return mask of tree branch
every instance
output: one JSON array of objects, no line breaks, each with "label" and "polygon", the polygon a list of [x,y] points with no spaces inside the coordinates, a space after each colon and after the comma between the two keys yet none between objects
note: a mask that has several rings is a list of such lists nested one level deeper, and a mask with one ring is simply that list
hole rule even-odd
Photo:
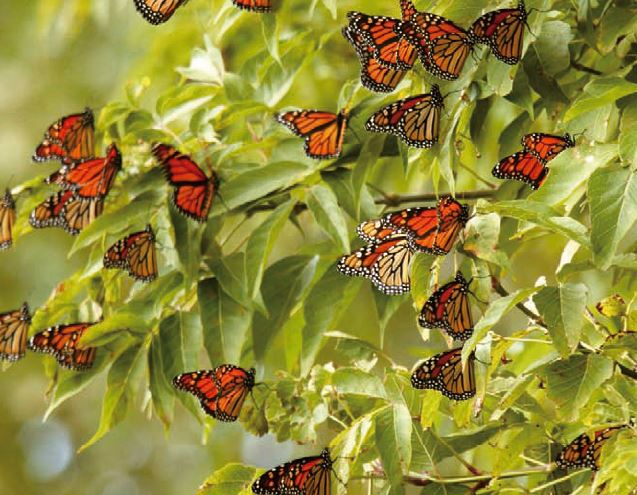
[{"label": "tree branch", "polygon": [[580,71],[585,72],[596,75],[603,75],[603,72],[597,70],[581,64],[577,62],[573,61],[571,61],[571,67],[575,68],[575,69]]},{"label": "tree branch", "polygon": [[[378,198],[375,199],[375,203],[391,206],[397,206],[406,203],[412,203],[430,201],[434,201],[438,199],[441,194],[429,193],[425,194],[403,195],[393,194],[389,194],[384,197]],[[492,190],[477,190],[475,191],[468,191],[456,193],[455,197],[458,199],[470,199],[491,198],[496,192]]]},{"label": "tree branch", "polygon": [[[547,326],[542,317],[529,309],[522,303],[519,303],[515,306],[538,325],[546,329]],[[508,291],[505,289],[495,277],[492,277],[492,287],[497,293],[503,297],[505,297],[509,295]]]}]

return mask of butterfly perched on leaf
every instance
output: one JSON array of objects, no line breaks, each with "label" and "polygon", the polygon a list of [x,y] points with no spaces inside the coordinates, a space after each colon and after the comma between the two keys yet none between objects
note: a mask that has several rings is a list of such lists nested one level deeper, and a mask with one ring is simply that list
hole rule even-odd
[{"label": "butterfly perched on leaf", "polygon": [[436,355],[419,364],[411,376],[412,386],[417,389],[432,389],[440,391],[443,395],[451,399],[460,401],[469,399],[475,395],[476,389],[474,366],[475,357],[472,352],[463,370],[461,359],[462,348],[456,348]]},{"label": "butterfly perched on leaf", "polygon": [[348,118],[348,111],[344,109],[337,114],[316,110],[298,110],[281,113],[275,116],[276,120],[287,127],[295,134],[305,139],[305,151],[308,157],[316,159],[324,159],[337,158],[341,154]]},{"label": "butterfly perched on leaf", "polygon": [[0,314],[0,360],[16,361],[24,357],[27,345],[28,332],[31,322],[31,317],[28,304],[25,302],[20,309]]},{"label": "butterfly perched on leaf", "polygon": [[246,10],[251,12],[262,13],[272,12],[272,0],[232,0],[233,5],[241,9]]},{"label": "butterfly perched on leaf", "polygon": [[146,229],[129,235],[119,240],[110,247],[105,254],[103,260],[103,264],[105,268],[121,269],[127,271],[130,276],[137,280],[149,282],[155,279],[158,273],[157,264],[157,259],[155,245],[155,236],[151,226],[147,225]]},{"label": "butterfly perched on leaf", "polygon": [[199,399],[201,406],[205,413],[220,421],[229,422],[236,421],[247,396],[255,385],[255,368],[247,370],[230,364],[224,364],[212,370],[202,370],[180,374],[173,379],[173,384],[176,388],[190,393]]},{"label": "butterfly perched on leaf", "polygon": [[80,197],[73,191],[59,191],[37,206],[31,213],[29,219],[30,224],[35,228],[60,227],[72,235],[77,235],[103,213],[103,198],[84,198]]},{"label": "butterfly perched on leaf", "polygon": [[153,146],[152,152],[163,168],[169,184],[175,188],[173,196],[173,203],[181,213],[200,222],[206,222],[214,198],[218,190],[219,182],[217,175],[213,172],[210,179],[189,156],[181,153],[171,146],[166,144],[158,143]]},{"label": "butterfly perched on leaf", "polygon": [[524,43],[524,31],[527,24],[528,14],[523,0],[519,0],[517,8],[503,9],[488,12],[477,19],[470,28],[470,35],[474,42],[488,45],[496,58],[505,63],[513,65],[518,63],[521,57]]},{"label": "butterfly perched on leaf", "polygon": [[5,250],[11,247],[13,243],[12,231],[16,220],[16,208],[14,199],[9,189],[6,189],[4,196],[0,200],[0,250]]},{"label": "butterfly perched on leaf", "polygon": [[48,328],[34,335],[29,339],[28,348],[36,352],[47,353],[53,355],[59,364],[66,368],[77,371],[82,371],[91,368],[95,360],[97,352],[97,348],[93,347],[83,347],[80,342],[81,338],[94,323],[76,323],[67,325],[59,325]]},{"label": "butterfly perched on leaf", "polygon": [[323,449],[320,455],[300,458],[283,464],[265,472],[252,484],[252,492],[258,495],[331,495],[331,474],[333,470],[333,462],[328,449]]},{"label": "butterfly perched on leaf", "polygon": [[569,133],[563,136],[541,133],[526,134],[522,139],[523,150],[506,157],[498,162],[491,172],[496,178],[517,180],[529,184],[532,189],[538,189],[543,183],[549,171],[547,164],[564,150],[575,146],[575,141]]},{"label": "butterfly perched on leaf", "polygon": [[392,103],[380,109],[369,118],[365,126],[368,131],[393,134],[397,136],[409,146],[420,148],[431,148],[438,140],[439,136],[441,111],[444,107],[444,100],[437,85],[433,85],[430,93],[413,96]]},{"label": "butterfly perched on leaf", "polygon": [[470,286],[459,270],[454,279],[441,287],[432,294],[425,303],[419,315],[418,322],[423,328],[443,328],[453,339],[464,341],[471,337],[473,330],[473,322],[468,295]]},{"label": "butterfly perched on leaf", "polygon": [[56,184],[66,190],[70,190],[75,192],[77,196],[84,198],[103,198],[109,193],[117,174],[121,170],[122,164],[122,158],[117,146],[113,143],[107,148],[105,157],[93,158],[85,160],[65,166],[59,171],[51,175],[47,180],[48,183]]},{"label": "butterfly perched on leaf", "polygon": [[453,80],[458,78],[468,57],[472,51],[475,42],[471,34],[450,20],[438,15],[426,12],[420,12],[416,10],[411,0],[401,0],[401,7],[404,21],[397,27],[400,35],[418,49],[419,57],[424,68],[433,75],[442,79]]},{"label": "butterfly perched on leaf", "polygon": [[586,433],[581,434],[572,441],[561,451],[556,460],[557,466],[564,469],[577,468],[589,468],[595,472],[601,468],[600,461],[601,452],[605,442],[621,429],[629,426],[627,425],[606,428],[596,431],[591,437]]},{"label": "butterfly perched on leaf", "polygon": [[33,161],[40,162],[51,160],[59,160],[66,164],[68,164],[94,156],[94,116],[91,109],[86,108],[84,112],[63,117],[52,124],[47,130],[42,141],[37,147],[33,157]]}]

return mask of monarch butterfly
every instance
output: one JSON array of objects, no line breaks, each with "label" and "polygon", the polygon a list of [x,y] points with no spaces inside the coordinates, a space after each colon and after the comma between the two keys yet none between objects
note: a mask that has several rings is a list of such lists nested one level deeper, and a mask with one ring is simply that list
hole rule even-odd
[{"label": "monarch butterfly", "polygon": [[12,232],[13,226],[16,220],[16,211],[15,202],[9,189],[6,189],[5,194],[0,201],[0,250],[6,250],[13,244]]},{"label": "monarch butterfly", "polygon": [[94,156],[94,116],[91,109],[86,108],[84,112],[63,117],[51,125],[47,130],[42,141],[37,147],[33,157],[33,161],[40,162],[51,160],[60,160],[67,164]]},{"label": "monarch butterfly", "polygon": [[554,135],[542,133],[533,133],[523,136],[522,141],[522,145],[525,151],[529,152],[535,156],[540,160],[543,160],[545,164],[554,159],[560,153],[566,149],[575,146],[575,142],[572,136],[568,133],[563,136]]},{"label": "monarch butterfly", "polygon": [[459,270],[454,280],[444,285],[434,292],[425,303],[419,315],[418,322],[423,328],[443,328],[453,339],[462,341],[469,339],[473,332],[473,322],[468,297],[469,285]]},{"label": "monarch butterfly", "polygon": [[266,13],[272,11],[272,0],[232,0],[232,3],[237,7],[241,9],[253,12],[262,13]]},{"label": "monarch butterfly", "polygon": [[79,197],[72,191],[60,191],[43,202],[34,209],[31,213],[29,219],[30,224],[35,228],[60,227],[72,235],[77,235],[86,227],[92,223],[103,211],[103,199],[99,198],[83,198]]},{"label": "monarch butterfly", "polygon": [[337,266],[338,270],[342,273],[349,276],[361,276],[370,279],[375,287],[382,292],[389,295],[398,295],[410,291],[410,266],[414,251],[409,245],[409,241],[406,235],[393,233],[385,237],[342,257]]},{"label": "monarch butterfly", "polygon": [[436,254],[434,247],[435,240],[439,225],[439,215],[436,207],[418,207],[414,208],[410,208],[386,214],[381,220],[381,224],[386,228],[392,228],[408,236],[412,249],[432,254]]},{"label": "monarch butterfly", "polygon": [[135,279],[140,281],[149,282],[155,279],[158,273],[155,246],[155,237],[151,226],[147,225],[146,229],[129,235],[118,241],[111,246],[104,255],[103,264],[106,269],[113,268],[127,270],[129,275]]},{"label": "monarch butterfly", "polygon": [[487,44],[495,56],[503,62],[512,65],[517,64],[520,60],[523,48],[524,29],[527,24],[528,14],[523,0],[520,0],[516,9],[502,9],[486,13],[475,21],[470,30],[470,35],[476,43]]},{"label": "monarch butterfly", "polygon": [[175,388],[191,393],[198,398],[205,413],[220,421],[229,422],[236,421],[240,413],[243,404],[248,394],[255,385],[255,368],[248,370],[229,364],[224,364],[212,370],[204,370],[180,374],[173,379],[173,384]]},{"label": "monarch butterfly", "polygon": [[365,41],[373,50],[372,54],[374,59],[378,60],[379,64],[388,68],[402,70],[410,70],[417,56],[416,47],[399,32],[402,21],[390,17],[380,16],[372,16],[359,12],[352,11],[347,14],[349,22],[348,27]]},{"label": "monarch butterfly", "polygon": [[169,20],[174,13],[180,6],[184,4],[186,0],[134,0],[135,6],[138,12],[151,24],[156,25],[163,23]]},{"label": "monarch butterfly", "polygon": [[25,302],[20,309],[0,314],[0,360],[16,361],[24,357],[27,343],[27,336],[31,321],[31,317],[28,304]]},{"label": "monarch butterfly", "polygon": [[48,183],[56,183],[64,189],[75,191],[79,197],[88,198],[102,198],[108,194],[117,174],[121,168],[122,162],[121,154],[113,142],[107,149],[106,157],[94,158],[86,160],[64,167],[59,171],[51,175],[47,180]]},{"label": "monarch butterfly", "polygon": [[433,247],[434,254],[441,255],[447,255],[455,243],[460,233],[464,228],[469,219],[469,209],[467,205],[463,205],[450,196],[444,196],[439,199],[437,206],[439,225],[434,242]]},{"label": "monarch butterfly", "polygon": [[[368,45],[360,33],[356,33],[348,26],[342,30],[343,35],[355,49],[361,65],[361,82],[363,86],[371,91],[378,92],[392,92],[404,78],[408,71],[399,69],[385,67],[374,57],[375,49],[370,45]],[[411,63],[415,62],[416,54],[414,51]]]},{"label": "monarch butterfly", "polygon": [[567,445],[561,452],[556,460],[557,466],[563,469],[576,468],[589,468],[595,472],[601,467],[600,462],[600,457],[604,443],[620,429],[627,427],[629,425],[621,425],[623,426],[609,427],[601,430],[595,431],[592,438],[586,433],[581,434]]},{"label": "monarch butterfly", "polygon": [[358,225],[357,228],[357,233],[362,240],[368,243],[373,243],[383,239],[395,233],[394,228],[387,228],[382,225],[382,220],[378,219],[374,220],[369,220]]},{"label": "monarch butterfly", "polygon": [[341,154],[348,117],[348,110],[344,109],[339,114],[316,110],[299,110],[282,113],[275,116],[276,120],[287,127],[296,135],[305,138],[305,152],[309,158],[320,159],[336,158]]},{"label": "monarch butterfly", "polygon": [[181,153],[170,145],[158,143],[154,145],[152,150],[153,154],[162,165],[168,182],[174,187],[173,202],[177,209],[187,216],[199,222],[206,222],[213,200],[218,189],[219,181],[214,171],[209,179],[198,165],[187,155]]},{"label": "monarch butterfly", "polygon": [[252,492],[259,495],[331,495],[331,474],[333,462],[328,449],[323,449],[320,455],[300,458],[281,465],[265,472],[252,484]]},{"label": "monarch butterfly", "polygon": [[456,348],[436,355],[422,362],[413,373],[411,377],[412,386],[417,389],[432,389],[440,391],[445,396],[454,400],[465,400],[474,396],[476,392],[474,369],[474,363],[475,357],[473,352],[466,364],[466,369],[462,370],[461,355],[462,348]]},{"label": "monarch butterfly", "polygon": [[420,148],[431,148],[438,140],[439,134],[441,109],[444,107],[443,98],[440,93],[438,85],[433,85],[430,93],[406,98],[395,102],[381,109],[371,116],[366,124],[366,130],[375,132],[391,133],[401,138],[407,145]]},{"label": "monarch butterfly", "polygon": [[95,360],[97,348],[93,347],[84,347],[79,344],[79,340],[94,323],[77,323],[66,325],[58,325],[47,329],[32,336],[28,343],[29,349],[38,352],[47,353],[53,355],[61,366],[77,371],[82,371],[91,368]]}]

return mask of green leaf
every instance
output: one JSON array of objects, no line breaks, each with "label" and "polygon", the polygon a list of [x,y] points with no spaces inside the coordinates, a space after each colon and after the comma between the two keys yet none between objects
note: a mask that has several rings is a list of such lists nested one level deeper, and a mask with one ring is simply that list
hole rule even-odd
[{"label": "green leaf", "polygon": [[624,78],[616,77],[607,77],[594,79],[584,87],[582,95],[577,98],[566,112],[564,116],[564,121],[567,122],[580,115],[611,103],[615,103],[619,99],[633,93],[637,92],[637,84],[630,82]]},{"label": "green leaf", "polygon": [[412,446],[411,442],[412,426],[411,414],[406,406],[401,403],[393,403],[375,416],[375,436],[376,444],[384,470],[393,488],[402,487],[403,477],[408,472],[412,456]]},{"label": "green leaf", "polygon": [[279,30],[277,20],[277,16],[273,15],[266,15],[264,16],[259,16],[262,26],[263,35],[267,49],[273,59],[277,61],[277,63],[281,64],[281,60],[279,52]]},{"label": "green leaf", "polygon": [[620,128],[621,132],[619,140],[619,153],[623,161],[627,164],[632,164],[633,168],[637,167],[637,134],[634,129],[637,125],[637,100],[634,100],[625,108],[622,115]]},{"label": "green leaf", "polygon": [[318,224],[328,235],[338,247],[339,251],[346,252],[350,252],[349,234],[346,222],[335,194],[326,186],[320,184],[311,188],[308,192],[307,204]]},{"label": "green leaf", "polygon": [[586,308],[587,288],[584,284],[565,284],[559,287],[545,287],[533,297],[534,302],[548,327],[554,345],[563,358],[567,358],[570,354],[574,352],[578,345],[584,321],[584,313]]},{"label": "green leaf", "polygon": [[546,380],[548,397],[555,402],[557,415],[564,421],[573,421],[577,420],[581,412],[587,404],[593,394],[612,376],[613,368],[613,362],[608,358],[593,354],[583,355],[571,355],[568,359],[555,362],[545,367],[540,373]]},{"label": "green leaf", "polygon": [[555,76],[569,68],[570,60],[569,45],[573,38],[570,25],[562,21],[547,21],[542,24],[542,31],[534,46],[536,50],[544,71],[549,74]]},{"label": "green leaf", "polygon": [[237,463],[229,463],[217,470],[203,482],[197,491],[197,495],[240,495],[248,490],[250,486],[255,479],[258,472],[256,468],[242,465]]},{"label": "green leaf", "polygon": [[333,385],[339,394],[349,394],[367,396],[367,397],[384,399],[386,396],[383,385],[379,378],[375,375],[356,368],[350,368],[344,367],[336,370],[333,375],[332,380]]},{"label": "green leaf", "polygon": [[165,352],[162,348],[162,340],[155,335],[151,342],[148,359],[149,390],[152,398],[154,409],[166,429],[169,427],[173,420],[174,402],[174,397],[173,390],[170,381],[173,378],[166,375],[163,360],[163,356]]},{"label": "green leaf", "polygon": [[597,170],[591,177],[588,187],[588,193],[591,215],[591,240],[594,262],[600,269],[607,269],[610,265],[620,243],[637,220],[637,173],[633,172],[628,169],[617,167],[611,167]]}]

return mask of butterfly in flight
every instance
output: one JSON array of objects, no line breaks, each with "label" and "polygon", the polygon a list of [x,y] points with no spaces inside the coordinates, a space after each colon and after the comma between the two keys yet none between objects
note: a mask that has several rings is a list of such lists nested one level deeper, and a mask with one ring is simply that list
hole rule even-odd
[{"label": "butterfly in flight", "polygon": [[93,158],[75,163],[64,167],[59,171],[53,174],[47,179],[47,183],[52,183],[60,186],[64,189],[74,191],[79,197],[86,198],[104,198],[109,192],[117,174],[121,170],[122,162],[122,158],[120,153],[115,144],[113,143],[107,147],[106,157]]},{"label": "butterfly in flight", "polygon": [[606,441],[621,429],[629,426],[627,425],[620,425],[622,426],[609,427],[601,430],[595,431],[592,437],[585,433],[581,434],[568,444],[560,453],[556,461],[557,466],[563,469],[576,468],[589,468],[594,471],[600,470],[600,458],[603,447]]},{"label": "butterfly in flight", "polygon": [[247,396],[255,385],[255,368],[247,370],[230,364],[224,364],[212,370],[202,370],[180,374],[173,379],[174,387],[192,394],[199,399],[201,406],[205,413],[220,421],[233,422],[237,420],[244,402]]},{"label": "butterfly in flight", "polygon": [[400,100],[382,108],[371,116],[366,123],[366,129],[372,132],[389,133],[397,136],[410,146],[420,148],[430,148],[438,141],[439,135],[441,110],[444,106],[444,102],[438,86],[434,84],[430,93],[413,96]]},{"label": "butterfly in flight", "polygon": [[155,247],[155,236],[151,226],[147,225],[146,229],[129,235],[119,240],[110,247],[104,255],[103,263],[104,267],[108,269],[112,268],[126,270],[130,276],[137,280],[145,282],[149,282],[155,279],[158,273],[156,252]]},{"label": "butterfly in flight", "polygon": [[246,10],[251,12],[262,13],[272,12],[272,0],[232,0],[233,5],[241,9]]},{"label": "butterfly in flight", "polygon": [[276,120],[287,127],[296,135],[305,138],[305,152],[309,158],[321,159],[337,158],[341,154],[349,112],[344,108],[339,114],[316,110],[299,110],[282,113],[275,116]]},{"label": "butterfly in flight", "polygon": [[35,228],[60,227],[72,235],[77,235],[85,228],[93,222],[103,211],[103,199],[99,198],[82,198],[78,196],[72,191],[59,191],[36,207],[31,213],[29,219],[30,224]]},{"label": "butterfly in flight", "polygon": [[441,16],[426,12],[420,12],[416,10],[411,0],[401,0],[401,8],[404,21],[399,25],[398,32],[413,45],[417,47],[422,65],[429,72],[442,79],[453,80],[458,78],[475,43],[473,37],[466,31],[451,21]]},{"label": "butterfly in flight", "polygon": [[16,208],[14,199],[9,189],[6,189],[4,196],[0,200],[0,250],[5,250],[11,247],[13,242],[12,232],[16,219]]},{"label": "butterfly in flight", "polygon": [[[361,82],[363,86],[371,91],[378,92],[392,92],[404,78],[409,71],[383,66],[374,56],[376,52],[373,46],[369,45],[361,34],[346,26],[342,31],[343,35],[355,49],[361,65]],[[414,51],[413,56],[412,65],[415,60],[417,54]]]},{"label": "butterfly in flight", "polygon": [[61,118],[51,125],[47,130],[42,141],[37,147],[33,157],[33,161],[40,162],[51,160],[59,160],[66,164],[68,164],[94,156],[94,115],[90,108],[86,108],[84,112],[70,115]]},{"label": "butterfly in flight", "polygon": [[34,335],[29,339],[28,348],[36,352],[47,353],[53,355],[59,364],[66,368],[77,371],[83,371],[91,368],[95,360],[97,352],[97,348],[93,347],[84,347],[79,342],[81,338],[94,323],[77,323],[66,325],[59,325],[48,328]]},{"label": "butterfly in flight", "polygon": [[171,146],[166,144],[158,143],[153,146],[152,152],[163,168],[168,182],[174,187],[173,202],[177,209],[185,215],[199,222],[206,222],[214,198],[218,190],[219,182],[217,175],[213,172],[209,179],[198,165],[187,155],[181,153]]},{"label": "butterfly in flight", "polygon": [[459,270],[454,280],[442,286],[431,295],[425,303],[419,315],[418,322],[423,328],[443,328],[453,339],[463,341],[469,339],[473,332],[473,321],[468,297],[469,285]]},{"label": "butterfly in flight", "polygon": [[333,469],[333,462],[328,449],[323,449],[320,455],[300,458],[283,464],[265,472],[252,484],[252,492],[258,495],[331,495],[331,473]]},{"label": "butterfly in flight", "polygon": [[28,304],[25,302],[20,309],[0,314],[0,360],[16,361],[24,357],[27,345],[27,340],[28,332],[31,322],[31,317]]},{"label": "butterfly in flight", "polygon": [[520,0],[517,7],[512,9],[502,9],[489,12],[481,16],[475,21],[470,29],[470,35],[474,42],[488,45],[496,58],[507,64],[513,65],[518,63],[521,57],[524,43],[524,31],[527,24],[528,14],[523,0]]},{"label": "butterfly in flight", "polygon": [[563,136],[540,133],[534,133],[523,136],[522,141],[523,150],[506,157],[498,162],[491,172],[496,178],[517,180],[529,184],[534,190],[539,188],[545,180],[549,171],[547,164],[565,149],[576,146],[574,138],[568,133]]},{"label": "butterfly in flight", "polygon": [[476,392],[474,365],[475,355],[471,354],[466,364],[466,370],[462,368],[461,356],[462,348],[456,348],[436,355],[419,364],[411,377],[412,386],[417,389],[432,389],[440,391],[445,396],[454,400],[467,400],[474,396]]}]

